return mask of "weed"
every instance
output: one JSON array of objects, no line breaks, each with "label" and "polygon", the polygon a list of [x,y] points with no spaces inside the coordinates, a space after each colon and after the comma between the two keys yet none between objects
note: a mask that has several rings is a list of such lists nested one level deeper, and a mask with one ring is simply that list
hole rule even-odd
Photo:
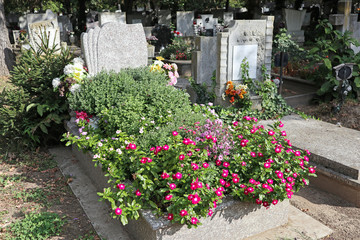
[{"label": "weed", "polygon": [[57,214],[48,212],[43,212],[41,213],[32,213],[26,214],[24,219],[16,221],[9,226],[9,229],[14,237],[13,239],[18,239],[39,240],[46,239],[51,236],[55,236],[60,234],[62,228],[66,221]]},{"label": "weed", "polygon": [[0,175],[0,187],[5,187],[9,185],[10,183],[14,183],[19,182],[26,179],[26,177],[19,175],[8,176],[4,175]]},{"label": "weed", "polygon": [[34,189],[29,189],[15,193],[14,198],[17,199],[21,199],[25,202],[29,202],[32,201],[40,204],[44,206],[49,206],[50,204],[48,201],[48,197],[50,194],[50,192],[49,191],[45,191],[41,188],[32,188]]}]

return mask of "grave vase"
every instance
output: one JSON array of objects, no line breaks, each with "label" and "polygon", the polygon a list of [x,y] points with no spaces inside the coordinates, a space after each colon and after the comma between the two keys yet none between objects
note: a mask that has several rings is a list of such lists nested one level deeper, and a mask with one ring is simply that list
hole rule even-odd
[{"label": "grave vase", "polygon": [[148,54],[148,58],[153,58],[155,55],[155,46],[150,44],[147,45]]}]

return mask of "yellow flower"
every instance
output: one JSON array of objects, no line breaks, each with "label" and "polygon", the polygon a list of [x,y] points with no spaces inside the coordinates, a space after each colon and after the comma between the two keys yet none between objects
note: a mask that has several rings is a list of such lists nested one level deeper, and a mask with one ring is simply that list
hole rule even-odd
[{"label": "yellow flower", "polygon": [[160,61],[164,60],[164,58],[160,56],[156,57],[156,59]]}]

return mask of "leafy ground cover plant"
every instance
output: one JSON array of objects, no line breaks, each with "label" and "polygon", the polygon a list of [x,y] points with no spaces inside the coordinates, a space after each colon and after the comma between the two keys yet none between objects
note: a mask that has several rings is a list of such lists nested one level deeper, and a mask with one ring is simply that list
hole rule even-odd
[{"label": "leafy ground cover plant", "polygon": [[193,46],[190,44],[183,38],[181,33],[177,31],[173,31],[174,37],[171,44],[167,45],[164,49],[160,51],[160,55],[166,59],[175,60],[191,60]]}]

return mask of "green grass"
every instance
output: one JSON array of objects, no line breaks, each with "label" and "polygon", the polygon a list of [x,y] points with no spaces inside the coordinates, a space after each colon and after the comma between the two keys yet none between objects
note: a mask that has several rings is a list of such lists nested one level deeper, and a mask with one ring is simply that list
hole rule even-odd
[{"label": "green grass", "polygon": [[8,236],[7,239],[12,240],[19,240],[23,239],[30,240],[41,240],[46,239],[52,236],[56,236],[60,234],[62,228],[66,222],[65,220],[56,213],[44,212],[39,213],[30,213],[25,215],[24,219],[19,220],[11,224],[8,228],[11,232],[12,236]]},{"label": "green grass", "polygon": [[48,189],[44,190],[43,188],[31,188],[33,189],[28,189],[21,191],[19,191],[14,194],[14,198],[17,199],[23,200],[25,202],[34,202],[40,204],[45,207],[49,207],[51,206],[51,202],[49,202],[48,197],[51,194],[49,190]]},{"label": "green grass", "polygon": [[0,187],[5,187],[12,183],[16,183],[20,182],[27,179],[26,178],[25,176],[17,175],[8,176],[6,175],[0,175]]}]

